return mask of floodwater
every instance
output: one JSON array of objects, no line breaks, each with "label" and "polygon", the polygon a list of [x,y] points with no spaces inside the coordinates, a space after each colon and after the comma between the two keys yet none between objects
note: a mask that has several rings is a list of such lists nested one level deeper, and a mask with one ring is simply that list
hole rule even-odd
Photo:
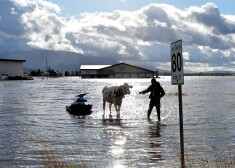
[{"label": "floodwater", "polygon": [[[39,167],[45,165],[45,161],[54,159],[77,167],[81,166],[101,168],[106,167],[120,168],[131,167],[180,167],[180,143],[178,101],[178,87],[171,85],[170,77],[162,77],[158,79],[166,93],[161,102],[161,123],[157,122],[157,115],[154,108],[150,120],[146,119],[149,100],[148,94],[142,95],[137,94],[148,87],[151,79],[82,79],[75,77],[64,77],[47,79],[37,78],[32,81],[0,81],[0,166],[7,167],[17,165],[17,167]],[[234,158],[235,150],[235,76],[228,77],[185,77],[185,83],[182,87],[183,95],[184,139],[186,165],[197,160],[203,161],[220,160],[224,158]],[[125,82],[132,85],[131,94],[124,97],[121,112],[121,119],[116,119],[115,107],[112,107],[112,119],[110,119],[107,104],[105,119],[103,119],[102,98],[101,91],[104,86],[120,85]],[[81,118],[69,115],[65,110],[65,106],[71,104],[78,93],[89,93],[86,97],[93,106],[93,112],[90,116]]]}]

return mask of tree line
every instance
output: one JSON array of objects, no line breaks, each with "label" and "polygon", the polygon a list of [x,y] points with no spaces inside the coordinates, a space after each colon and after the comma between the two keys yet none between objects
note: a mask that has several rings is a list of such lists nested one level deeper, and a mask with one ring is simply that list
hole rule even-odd
[{"label": "tree line", "polygon": [[56,71],[53,69],[49,67],[47,70],[48,71],[43,71],[39,69],[35,70],[33,70],[30,72],[30,76],[48,76],[53,77],[68,76],[80,76],[80,71],[74,71],[68,72],[70,71],[65,71],[64,73],[60,72],[57,70]]}]

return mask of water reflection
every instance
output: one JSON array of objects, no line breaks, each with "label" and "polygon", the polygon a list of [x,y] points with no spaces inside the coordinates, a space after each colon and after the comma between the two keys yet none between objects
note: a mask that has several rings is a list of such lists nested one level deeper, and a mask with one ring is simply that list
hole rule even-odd
[{"label": "water reflection", "polygon": [[109,149],[112,160],[113,160],[112,167],[126,167],[125,147],[126,141],[126,136],[122,126],[122,120],[120,119],[114,119],[113,116],[109,116],[109,118],[104,118],[102,119],[103,123],[103,131],[104,137],[105,139],[109,139],[106,144]]},{"label": "water reflection", "polygon": [[[33,81],[9,82],[0,82],[0,161],[0,165],[6,167],[13,167],[8,163],[15,160],[20,167],[38,167],[38,158],[43,158],[37,153],[42,149],[37,147],[38,141],[36,140],[42,138],[49,139],[45,144],[55,151],[69,163],[81,158],[88,167],[161,167],[179,167],[179,152],[178,147],[179,143],[178,116],[178,97],[174,94],[178,88],[171,85],[170,78],[159,79],[168,94],[163,99],[162,119],[161,124],[154,121],[146,122],[146,110],[148,107],[148,98],[139,96],[138,91],[143,89],[149,85],[149,79],[126,79],[124,80],[134,86],[131,91],[130,95],[124,99],[121,114],[122,119],[116,120],[116,113],[113,113],[115,120],[109,117],[102,119],[103,110],[102,107],[102,87],[108,85],[118,85],[124,83],[123,79],[112,79],[108,80],[98,79],[60,78],[45,80],[38,79]],[[187,155],[191,157],[198,156],[198,158],[214,158],[213,154],[222,153],[224,157],[229,157],[234,155],[234,136],[235,132],[234,97],[234,77],[225,78],[217,77],[186,77],[186,82],[183,91],[186,96],[184,96],[185,144]],[[94,105],[94,110],[91,116],[83,118],[71,116],[65,111],[65,106],[71,103],[71,98],[75,93],[79,93],[85,90],[90,93],[88,99],[90,103]],[[162,125],[163,121],[167,126]],[[177,160],[174,164],[172,160]],[[224,86],[222,90],[220,86]]]},{"label": "water reflection", "polygon": [[152,158],[149,160],[160,160],[162,156],[161,155],[161,147],[160,149],[162,142],[162,140],[160,132],[161,127],[160,122],[155,122],[150,119],[148,120],[149,128],[148,126],[149,130],[149,135],[148,139],[149,147],[150,148],[148,152],[150,157]]},{"label": "water reflection", "polygon": [[103,117],[102,119],[103,125],[111,125],[122,126],[121,121],[123,120],[119,118],[116,119],[112,117],[114,116],[110,115],[109,114],[109,118],[107,118]]}]

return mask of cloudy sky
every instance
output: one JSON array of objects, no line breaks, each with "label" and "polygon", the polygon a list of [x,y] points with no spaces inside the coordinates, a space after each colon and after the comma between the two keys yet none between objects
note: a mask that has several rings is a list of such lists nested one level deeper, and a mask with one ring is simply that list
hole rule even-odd
[{"label": "cloudy sky", "polygon": [[183,47],[184,67],[185,71],[195,71],[228,70],[235,71],[235,1],[226,1],[216,0],[214,1],[196,0],[128,0],[25,0],[0,0],[0,53],[7,52],[40,49],[59,50],[76,52],[84,55],[112,57],[117,60],[131,63],[137,66],[140,62],[155,67],[165,69],[170,69],[170,43],[180,39],[183,41]]}]

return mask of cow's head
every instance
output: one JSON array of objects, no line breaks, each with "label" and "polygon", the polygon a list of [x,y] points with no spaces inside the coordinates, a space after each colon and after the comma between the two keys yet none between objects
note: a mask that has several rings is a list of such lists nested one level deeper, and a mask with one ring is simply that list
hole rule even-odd
[{"label": "cow's head", "polygon": [[123,91],[124,95],[129,94],[130,94],[130,89],[128,89],[133,87],[131,86],[126,83],[125,83],[121,86]]}]

